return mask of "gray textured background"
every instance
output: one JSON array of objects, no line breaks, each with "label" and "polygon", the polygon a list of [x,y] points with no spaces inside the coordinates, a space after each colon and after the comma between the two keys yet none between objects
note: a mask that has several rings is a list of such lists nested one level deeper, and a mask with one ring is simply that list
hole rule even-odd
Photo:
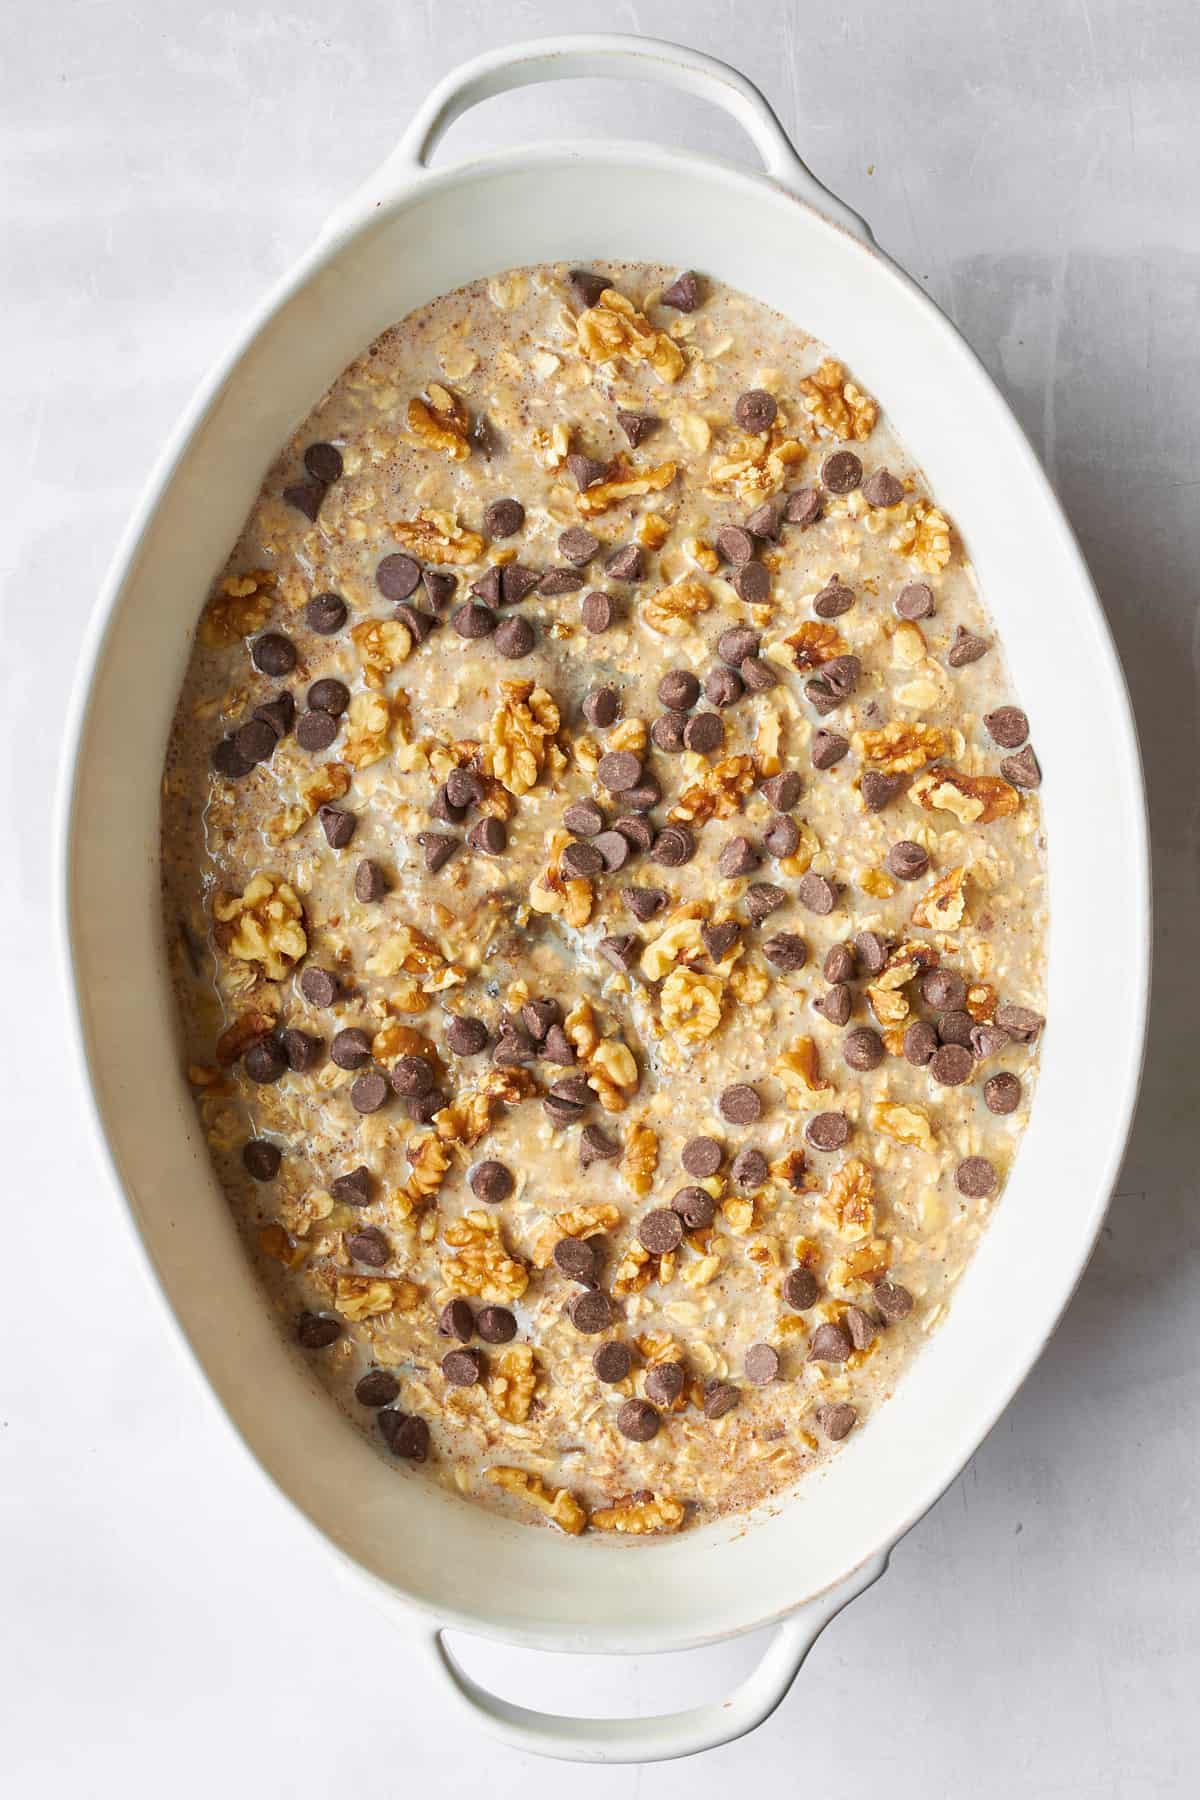
[{"label": "gray textured background", "polygon": [[[892,1795],[1183,1797],[1197,1791],[1197,1466],[1197,597],[1200,17],[1192,0],[861,1],[848,12],[793,0],[612,5],[323,0],[282,6],[45,0],[9,13],[0,59],[3,357],[3,731],[10,777],[0,791],[5,1031],[6,1292],[0,1315],[1,1782],[16,1796],[354,1792],[368,1800],[432,1782],[438,1793],[716,1797],[733,1781]],[[47,813],[76,642],[119,529],[166,430],[239,319],[306,243],[329,208],[382,156],[431,80],[479,47],[545,31],[608,28],[679,37],[739,63],[774,100],[802,152],[962,326],[1031,432],[1083,541],[1122,651],[1141,725],[1156,843],[1158,957],[1147,1086],[1107,1231],[1069,1315],[1024,1391],[946,1498],[898,1550],[889,1576],[830,1629],[779,1715],[753,1739],[696,1763],[638,1771],[566,1771],[464,1739],[408,1643],[348,1590],[269,1491],[171,1351],[92,1166],[60,1051],[62,1033],[47,926]],[[747,150],[727,122],[680,98],[587,85],[505,97],[456,127],[443,154],[574,131],[653,135],[742,158]],[[727,1686],[760,1646],[751,1640],[687,1659],[582,1666],[484,1651],[474,1662],[515,1695],[601,1710],[655,1709]],[[1125,946],[1111,942],[1095,980],[1120,984]]]}]

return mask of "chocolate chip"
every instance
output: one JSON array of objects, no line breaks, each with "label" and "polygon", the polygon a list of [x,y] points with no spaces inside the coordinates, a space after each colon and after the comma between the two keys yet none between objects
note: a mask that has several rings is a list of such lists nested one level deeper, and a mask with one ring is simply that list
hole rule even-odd
[{"label": "chocolate chip", "polygon": [[736,526],[726,526],[718,532],[715,541],[716,551],[724,561],[736,567],[744,565],[754,557],[757,548],[754,537],[750,531]]},{"label": "chocolate chip", "polygon": [[869,769],[863,772],[860,782],[861,793],[868,811],[877,813],[883,810],[895,797],[903,785],[901,777]]},{"label": "chocolate chip", "polygon": [[335,678],[327,677],[319,680],[311,685],[306,696],[308,707],[337,717],[346,711],[350,701],[350,693],[345,684]]},{"label": "chocolate chip", "polygon": [[233,741],[236,757],[247,769],[270,758],[273,754],[279,741],[279,737],[269,722],[253,716],[234,733]]},{"label": "chocolate chip", "polygon": [[489,607],[477,601],[470,601],[456,608],[451,618],[451,625],[457,635],[466,640],[471,641],[482,639],[495,631],[497,623],[494,613]]},{"label": "chocolate chip", "polygon": [[775,496],[761,504],[749,516],[746,521],[746,529],[758,537],[774,541],[779,537],[784,515],[784,502],[781,496]]},{"label": "chocolate chip", "polygon": [[747,1379],[754,1385],[765,1386],[777,1378],[780,1370],[780,1358],[777,1350],[772,1346],[765,1343],[756,1343],[747,1351],[744,1362],[744,1372]]},{"label": "chocolate chip", "polygon": [[717,866],[720,874],[726,879],[733,879],[747,874],[757,867],[760,860],[759,853],[746,836],[735,836],[727,841],[719,854]]},{"label": "chocolate chip", "polygon": [[865,481],[862,488],[863,496],[873,508],[889,508],[898,504],[903,500],[905,492],[903,484],[885,467],[873,472]]},{"label": "chocolate chip", "polygon": [[387,1408],[377,1414],[380,1431],[390,1451],[399,1458],[424,1464],[428,1455],[430,1435],[426,1421],[418,1416],[404,1414],[397,1409]]},{"label": "chocolate chip", "polygon": [[662,421],[657,415],[646,413],[637,413],[627,410],[617,409],[617,420],[631,447],[636,448],[658,428]]},{"label": "chocolate chip", "polygon": [[566,467],[576,483],[578,489],[582,492],[604,480],[608,473],[609,463],[577,452],[566,457]]},{"label": "chocolate chip", "polygon": [[631,853],[631,846],[627,838],[618,830],[608,830],[600,833],[594,840],[594,849],[599,855],[605,872],[612,873],[619,871],[628,860]]},{"label": "chocolate chip", "polygon": [[613,597],[599,590],[593,590],[585,596],[581,609],[581,617],[585,630],[591,634],[597,635],[608,631],[616,621],[618,609],[617,604]]},{"label": "chocolate chip", "polygon": [[585,1169],[597,1161],[613,1159],[620,1154],[620,1145],[615,1142],[598,1126],[591,1125],[584,1127],[580,1137],[580,1165]]},{"label": "chocolate chip", "polygon": [[793,972],[802,968],[807,961],[808,951],[806,941],[797,933],[780,933],[773,936],[763,944],[763,953],[769,963],[783,972]]},{"label": "chocolate chip", "polygon": [[1045,1023],[1043,1016],[1027,1008],[1009,1003],[1003,1003],[995,1009],[994,1022],[1020,1043],[1030,1043],[1036,1040]]},{"label": "chocolate chip", "polygon": [[883,969],[888,959],[889,949],[887,941],[876,932],[868,930],[863,930],[855,934],[854,945],[855,955],[863,973],[872,976],[879,974]]},{"label": "chocolate chip", "polygon": [[740,939],[742,929],[736,920],[725,920],[712,923],[702,923],[700,930],[705,950],[712,961],[719,963],[725,959]]},{"label": "chocolate chip", "polygon": [[799,801],[802,791],[802,782],[799,774],[794,771],[785,771],[762,782],[762,792],[767,801],[780,812],[790,811]]},{"label": "chocolate chip", "polygon": [[704,689],[706,697],[713,706],[722,709],[736,703],[742,696],[744,689],[740,676],[733,670],[716,664],[705,674]]},{"label": "chocolate chip", "polygon": [[624,1401],[617,1414],[617,1428],[621,1435],[634,1442],[647,1443],[654,1438],[660,1428],[660,1417],[655,1407],[645,1400],[632,1398]]},{"label": "chocolate chip", "polygon": [[666,1361],[653,1365],[646,1373],[644,1385],[647,1397],[657,1405],[670,1408],[682,1396],[686,1385],[687,1371],[680,1361]]},{"label": "chocolate chip", "polygon": [[1010,1040],[1009,1034],[993,1024],[977,1024],[972,1026],[970,1038],[970,1048],[978,1061],[994,1055],[1005,1047]]},{"label": "chocolate chip", "polygon": [[509,1197],[515,1186],[513,1175],[505,1165],[494,1159],[487,1159],[475,1165],[469,1173],[468,1180],[472,1191],[477,1198],[489,1204],[499,1204]]},{"label": "chocolate chip", "polygon": [[335,974],[316,965],[307,965],[301,974],[299,981],[300,991],[304,998],[317,1007],[326,1008],[334,1005],[341,993],[341,983]]},{"label": "chocolate chip", "polygon": [[929,866],[929,856],[923,847],[911,840],[901,840],[889,848],[886,860],[889,871],[898,879],[906,882],[918,879],[928,872]]},{"label": "chocolate chip", "polygon": [[287,1028],[281,1035],[281,1043],[289,1069],[294,1072],[306,1073],[319,1065],[325,1048],[324,1041],[321,1037],[312,1035],[295,1028]]},{"label": "chocolate chip", "polygon": [[973,1059],[970,1050],[959,1044],[952,1043],[941,1045],[932,1058],[929,1065],[930,1072],[936,1082],[943,1086],[960,1086],[969,1079],[973,1070]]},{"label": "chocolate chip", "polygon": [[950,666],[957,668],[973,663],[981,658],[989,648],[988,640],[970,632],[960,624],[956,629],[955,637],[947,656],[947,660]]},{"label": "chocolate chip", "polygon": [[465,1299],[456,1298],[449,1301],[442,1309],[438,1317],[437,1330],[439,1335],[456,1338],[461,1343],[468,1343],[474,1334],[475,1326],[475,1319],[471,1308]]},{"label": "chocolate chip", "polygon": [[843,983],[853,979],[856,967],[854,955],[849,946],[843,943],[836,943],[830,947],[823,962],[823,972],[826,979],[834,983]]},{"label": "chocolate chip", "polygon": [[334,1036],[330,1049],[331,1060],[341,1069],[351,1071],[364,1067],[371,1059],[371,1040],[369,1034],[361,1028],[347,1028],[340,1031]]},{"label": "chocolate chip", "polygon": [[437,612],[441,612],[450,601],[457,589],[457,577],[449,571],[439,571],[426,568],[423,572],[422,581],[430,604]]},{"label": "chocolate chip", "polygon": [[595,1374],[600,1381],[608,1385],[614,1385],[626,1379],[631,1372],[633,1359],[631,1351],[626,1344],[613,1340],[600,1345],[593,1354],[592,1363]]},{"label": "chocolate chip", "polygon": [[310,754],[318,754],[328,748],[337,737],[339,729],[338,719],[330,713],[320,710],[313,710],[302,715],[296,727],[296,740],[301,749]]},{"label": "chocolate chip", "polygon": [[639,922],[645,922],[656,915],[667,904],[667,896],[664,890],[636,885],[631,885],[621,888],[621,897],[624,904]]},{"label": "chocolate chip", "polygon": [[597,1276],[597,1259],[595,1250],[590,1242],[581,1238],[567,1236],[557,1242],[552,1253],[555,1266],[565,1277],[589,1288],[595,1287]]},{"label": "chocolate chip", "polygon": [[692,271],[684,271],[666,288],[660,293],[660,303],[685,313],[691,313],[700,305],[703,297],[699,277]]},{"label": "chocolate chip", "polygon": [[524,1030],[510,1025],[502,1027],[492,1052],[492,1061],[500,1067],[515,1067],[534,1059],[535,1047]]},{"label": "chocolate chip", "polygon": [[1016,754],[1002,759],[1000,765],[1002,777],[1018,788],[1030,790],[1038,788],[1041,783],[1042,775],[1036,756],[1031,745],[1027,745]]},{"label": "chocolate chip", "polygon": [[480,1309],[475,1322],[477,1334],[487,1344],[500,1344],[510,1342],[516,1336],[517,1324],[515,1316],[509,1309],[496,1305],[490,1305]]},{"label": "chocolate chip", "polygon": [[398,1397],[400,1390],[399,1382],[390,1372],[380,1369],[374,1369],[362,1376],[355,1387],[355,1397],[361,1405],[374,1409],[388,1405]]},{"label": "chocolate chip", "polygon": [[908,1315],[913,1309],[913,1296],[907,1288],[900,1284],[884,1280],[876,1283],[873,1291],[876,1304],[887,1323],[896,1323]]},{"label": "chocolate chip", "polygon": [[740,599],[748,605],[763,604],[769,600],[771,592],[771,574],[761,562],[752,561],[744,564],[736,570],[732,580],[732,584]]},{"label": "chocolate chip", "polygon": [[357,1077],[351,1087],[350,1096],[352,1106],[359,1114],[373,1114],[385,1104],[389,1091],[387,1079],[379,1072],[370,1072]]},{"label": "chocolate chip", "polygon": [[484,796],[485,789],[480,777],[470,768],[455,768],[448,774],[442,790],[452,818],[460,818],[468,808],[479,803]]},{"label": "chocolate chip", "polygon": [[532,999],[521,1006],[521,1022],[535,1042],[539,1043],[543,1042],[551,1026],[562,1023],[562,1008],[557,1001],[550,999]]},{"label": "chocolate chip", "polygon": [[1003,706],[985,715],[983,721],[994,742],[1002,748],[1016,749],[1024,743],[1029,734],[1029,723],[1026,714],[1016,706]]},{"label": "chocolate chip", "polygon": [[744,1082],[728,1086],[720,1095],[718,1104],[721,1115],[730,1123],[747,1124],[757,1122],[763,1114],[763,1102],[754,1087]]},{"label": "chocolate chip", "polygon": [[695,842],[692,834],[686,826],[672,825],[665,828],[658,836],[651,851],[652,860],[663,866],[670,867],[682,866],[690,861],[695,851]]},{"label": "chocolate chip", "polygon": [[252,1139],[245,1143],[242,1150],[242,1161],[245,1168],[254,1180],[264,1183],[275,1178],[281,1165],[282,1156],[278,1146],[266,1139]]},{"label": "chocolate chip", "polygon": [[686,1143],[681,1154],[681,1164],[688,1173],[699,1179],[709,1178],[717,1173],[723,1160],[723,1151],[720,1142],[710,1136],[696,1136]]},{"label": "chocolate chip", "polygon": [[969,1198],[987,1198],[997,1187],[997,1174],[991,1162],[980,1156],[972,1156],[962,1160],[955,1170],[955,1183],[960,1193]]},{"label": "chocolate chip", "polygon": [[860,459],[853,451],[843,450],[832,453],[824,459],[821,470],[822,481],[829,491],[839,495],[851,492],[860,485],[863,475],[863,467]]},{"label": "chocolate chip", "polygon": [[253,756],[244,756],[237,745],[236,735],[230,734],[216,744],[211,755],[211,764],[216,773],[228,780],[240,780],[250,773],[258,759]]},{"label": "chocolate chip", "polygon": [[482,1353],[472,1350],[460,1349],[448,1352],[441,1360],[441,1370],[447,1382],[455,1387],[470,1387],[480,1380],[482,1372]]},{"label": "chocolate chip", "polygon": [[807,528],[821,518],[823,507],[823,497],[817,489],[810,487],[801,487],[789,496],[785,507],[784,518],[787,523]]},{"label": "chocolate chip", "polygon": [[393,553],[383,558],[377,566],[375,573],[376,585],[385,598],[394,601],[406,600],[414,593],[421,580],[421,568],[414,558],[403,553]]},{"label": "chocolate chip", "polygon": [[606,575],[612,580],[624,583],[633,583],[641,580],[643,573],[643,553],[640,545],[632,544],[618,548],[607,558],[604,566]]},{"label": "chocolate chip", "polygon": [[596,770],[597,778],[610,792],[623,793],[635,787],[642,777],[642,763],[636,755],[628,751],[612,751],[600,757]]},{"label": "chocolate chip", "polygon": [[312,597],[307,604],[305,612],[306,622],[311,629],[322,635],[333,635],[345,625],[348,614],[346,603],[339,594],[326,592]]},{"label": "chocolate chip", "polygon": [[400,1057],[392,1068],[390,1077],[393,1090],[402,1097],[420,1096],[429,1092],[434,1084],[434,1072],[428,1060],[421,1055],[405,1055]]},{"label": "chocolate chip", "polygon": [[853,1428],[857,1421],[857,1409],[849,1403],[833,1403],[818,1407],[816,1413],[817,1421],[825,1435],[832,1442],[842,1441]]},{"label": "chocolate chip", "polygon": [[812,1271],[805,1267],[798,1267],[791,1270],[785,1278],[783,1284],[783,1297],[787,1305],[794,1310],[801,1311],[807,1310],[816,1303],[820,1291],[818,1282]]},{"label": "chocolate chip", "polygon": [[612,1322],[613,1308],[610,1298],[598,1289],[585,1289],[573,1298],[568,1308],[568,1316],[575,1329],[583,1335],[593,1335],[608,1329]]},{"label": "chocolate chip", "polygon": [[642,943],[635,934],[628,933],[608,935],[602,938],[597,946],[599,954],[620,971],[628,971],[638,959]]},{"label": "chocolate chip", "polygon": [[271,1036],[266,1036],[257,1040],[248,1047],[242,1058],[242,1065],[248,1077],[258,1085],[271,1085],[278,1081],[287,1070],[286,1054],[279,1039]]},{"label": "chocolate chip", "polygon": [[606,278],[589,271],[577,269],[569,272],[568,283],[572,296],[579,307],[585,310],[594,307],[610,284]]},{"label": "chocolate chip", "polygon": [[363,904],[377,903],[383,899],[387,892],[388,885],[384,872],[378,863],[371,859],[364,859],[358,864],[355,874],[354,888],[356,899]]},{"label": "chocolate chip", "polygon": [[525,523],[525,509],[518,499],[506,497],[495,500],[486,507],[484,514],[484,529],[490,538],[507,538],[519,532]]},{"label": "chocolate chip", "polygon": [[1001,1116],[1013,1113],[1020,1104],[1022,1097],[1022,1084],[1016,1076],[1008,1072],[999,1072],[988,1079],[983,1086],[983,1098],[988,1109],[994,1114]]},{"label": "chocolate chip", "polygon": [[339,1203],[355,1206],[363,1206],[369,1204],[372,1196],[372,1176],[366,1165],[360,1165],[345,1175],[334,1178],[330,1184],[330,1192]]},{"label": "chocolate chip", "polygon": [[816,596],[813,603],[815,615],[822,619],[827,620],[841,616],[853,606],[855,598],[853,591],[835,578],[824,587]]},{"label": "chocolate chip", "polygon": [[740,1398],[738,1390],[730,1383],[714,1379],[705,1385],[703,1407],[706,1419],[716,1420],[724,1416],[738,1405]]},{"label": "chocolate chip", "polygon": [[747,1146],[738,1152],[731,1165],[730,1176],[734,1183],[745,1190],[754,1190],[764,1186],[770,1173],[767,1157],[755,1147]]},{"label": "chocolate chip", "polygon": [[[702,1187],[689,1185],[678,1190],[670,1201],[671,1210],[678,1215],[687,1229],[692,1231],[705,1229],[712,1224],[715,1214],[715,1202],[710,1194]],[[713,1140],[693,1140],[693,1142],[713,1142]]]},{"label": "chocolate chip", "polygon": [[429,1124],[447,1104],[446,1096],[436,1088],[424,1094],[408,1098],[404,1107],[408,1116],[418,1123]]},{"label": "chocolate chip", "polygon": [[966,997],[966,982],[955,972],[946,968],[937,968],[926,972],[921,978],[919,985],[922,998],[928,1006],[939,1012],[948,1012],[962,1007]]},{"label": "chocolate chip", "polygon": [[519,616],[504,619],[495,630],[495,645],[500,654],[511,660],[518,660],[526,656],[532,651],[535,641],[535,630],[527,618]]},{"label": "chocolate chip", "polygon": [[346,1250],[351,1259],[372,1268],[383,1268],[390,1259],[391,1249],[385,1234],[378,1227],[368,1226],[360,1231],[347,1235],[344,1240]]},{"label": "chocolate chip", "polygon": [[683,1223],[678,1214],[669,1208],[664,1207],[654,1209],[644,1215],[637,1228],[637,1235],[644,1248],[652,1254],[661,1256],[678,1249],[683,1237]]},{"label": "chocolate chip", "polygon": [[319,1349],[328,1347],[340,1338],[343,1328],[341,1322],[336,1318],[304,1311],[300,1316],[297,1325],[297,1337],[300,1344],[306,1349]]},{"label": "chocolate chip", "polygon": [[883,1059],[884,1047],[881,1037],[872,1027],[858,1027],[847,1034],[842,1047],[844,1060],[849,1067],[858,1072],[867,1072],[877,1067]]},{"label": "chocolate chip", "polygon": [[778,674],[771,664],[758,657],[747,657],[740,666],[740,674],[746,690],[753,693],[766,692],[778,684]]},{"label": "chocolate chip", "polygon": [[416,841],[421,848],[426,868],[430,873],[436,873],[442,868],[458,848],[459,840],[453,836],[427,831],[417,834]]},{"label": "chocolate chip", "polygon": [[621,815],[613,822],[618,833],[625,837],[631,852],[648,852],[653,846],[656,834],[653,825],[642,815],[629,816]]},{"label": "chocolate chip", "polygon": [[488,1035],[486,1027],[480,1019],[464,1015],[451,1018],[446,1035],[448,1047],[456,1056],[467,1057],[477,1055],[486,1047]]},{"label": "chocolate chip", "polygon": [[513,605],[518,603],[537,587],[540,579],[538,572],[514,563],[504,566],[501,572],[501,600],[506,605]]},{"label": "chocolate chip", "polygon": [[974,1023],[969,1013],[964,1010],[955,1009],[943,1013],[937,1020],[937,1032],[941,1042],[954,1044],[967,1048],[971,1047]]},{"label": "chocolate chip", "polygon": [[905,1058],[911,1065],[921,1067],[928,1064],[938,1048],[938,1037],[934,1027],[923,1021],[913,1021],[906,1028],[903,1041],[903,1050]]},{"label": "chocolate chip", "polygon": [[600,547],[599,540],[583,526],[572,526],[563,531],[558,538],[557,545],[559,553],[569,562],[578,567],[583,567],[595,556]]},{"label": "chocolate chip", "polygon": [[739,427],[747,433],[758,434],[768,431],[777,417],[778,407],[775,398],[764,389],[751,389],[742,393],[735,402],[734,416]]},{"label": "chocolate chip", "polygon": [[877,1335],[877,1323],[860,1307],[852,1305],[847,1307],[841,1321],[849,1335],[853,1348],[857,1350],[866,1350]]},{"label": "chocolate chip", "polygon": [[507,848],[507,828],[503,821],[489,816],[479,820],[468,833],[467,842],[470,847],[488,856],[501,856]]},{"label": "chocolate chip", "polygon": [[808,1356],[808,1361],[843,1362],[851,1355],[852,1346],[849,1334],[842,1325],[835,1323],[823,1323],[816,1328],[812,1335]]},{"label": "chocolate chip", "polygon": [[343,471],[343,457],[334,445],[326,442],[317,442],[308,446],[304,453],[305,467],[311,478],[329,486],[341,478]]},{"label": "chocolate chip", "polygon": [[823,771],[832,767],[848,754],[849,744],[848,738],[825,728],[820,728],[812,735],[811,758],[814,767]]},{"label": "chocolate chip", "polygon": [[558,1066],[569,1066],[576,1061],[574,1049],[560,1025],[552,1025],[547,1033],[542,1049],[542,1059]]},{"label": "chocolate chip", "polygon": [[838,1150],[847,1143],[851,1134],[850,1123],[842,1113],[833,1110],[812,1115],[807,1125],[805,1135],[808,1142],[817,1150],[826,1153]]},{"label": "chocolate chip", "polygon": [[789,897],[784,889],[771,883],[757,882],[749,885],[745,892],[745,903],[751,923],[758,924],[766,917],[786,904]]},{"label": "chocolate chip", "polygon": [[282,494],[284,502],[302,512],[311,522],[315,523],[327,491],[326,483],[314,480],[284,486]]},{"label": "chocolate chip", "polygon": [[407,626],[414,644],[420,646],[442,622],[432,615],[410,604],[400,603],[394,608],[394,618]]},{"label": "chocolate chip", "polygon": [[823,997],[814,1001],[814,1008],[836,1026],[844,1026],[850,1018],[853,1003],[850,989],[843,983],[836,983],[831,986]]},{"label": "chocolate chip", "polygon": [[836,885],[828,878],[808,871],[799,879],[796,891],[797,899],[808,910],[819,916],[826,916],[832,912],[837,904],[838,895]]},{"label": "chocolate chip", "polygon": [[353,837],[357,824],[357,816],[352,812],[343,808],[327,804],[320,807],[318,817],[327,841],[331,848],[342,849],[348,845]]},{"label": "chocolate chip", "polygon": [[915,621],[931,616],[934,611],[934,598],[931,590],[926,583],[907,583],[899,592],[894,603],[894,608],[898,616],[906,620]]},{"label": "chocolate chip", "polygon": [[251,648],[251,660],[258,671],[273,677],[284,677],[296,667],[297,653],[294,645],[289,638],[279,632],[266,632],[256,639]]},{"label": "chocolate chip", "polygon": [[717,641],[717,650],[721,659],[736,670],[744,659],[756,655],[761,641],[759,633],[745,626],[733,626],[722,632]]},{"label": "chocolate chip", "polygon": [[538,582],[538,592],[550,597],[577,591],[583,586],[583,579],[575,570],[554,569],[546,572]]},{"label": "chocolate chip", "polygon": [[500,564],[494,564],[486,570],[484,574],[470,584],[469,592],[493,611],[502,604],[502,570]]},{"label": "chocolate chip", "polygon": [[[614,687],[606,685],[590,690],[582,702],[581,710],[588,723],[599,729],[606,729],[616,722],[621,712],[620,696]],[[641,773],[640,764],[637,764],[637,774]]]},{"label": "chocolate chip", "polygon": [[695,754],[710,755],[724,746],[725,726],[716,712],[700,712],[688,719],[683,732],[684,747]]}]

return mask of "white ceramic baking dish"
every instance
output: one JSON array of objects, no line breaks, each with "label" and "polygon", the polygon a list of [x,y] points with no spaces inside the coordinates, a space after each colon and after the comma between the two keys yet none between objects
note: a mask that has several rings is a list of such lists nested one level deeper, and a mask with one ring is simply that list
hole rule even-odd
[{"label": "white ceramic baking dish", "polygon": [[[179,1330],[234,1425],[278,1488],[431,1652],[430,1662],[489,1729],[522,1748],[576,1759],[645,1761],[697,1751],[749,1731],[777,1705],[823,1624],[883,1570],[889,1548],[938,1496],[996,1419],[1042,1348],[1077,1281],[1101,1222],[1134,1105],[1142,1049],[1149,953],[1148,861],[1139,756],[1122,676],[1086,569],[1045,477],[1013,417],[972,353],[929,299],[875,247],[868,229],[808,174],[762,96],[733,70],[687,50],[638,38],[572,37],[489,54],[452,73],[430,96],[397,149],[260,309],[198,395],[160,462],[117,555],[86,649],[72,722],[61,821],[62,913],[75,1042],[101,1145]],[[158,781],[169,723],[202,595],[227,553],[275,450],[346,363],[385,326],[446,289],[513,265],[595,257],[653,260],[707,271],[758,296],[830,344],[883,403],[964,537],[1001,632],[1044,769],[1052,918],[1048,1025],[1033,1120],[996,1217],[945,1321],[885,1409],[793,1500],[766,1513],[636,1547],[568,1538],[502,1521],[379,1459],[280,1344],[211,1173],[177,1055],[158,906]],[[695,1646],[776,1621],[779,1632],[755,1674],[726,1702],[663,1718],[571,1721],[517,1708],[485,1692],[448,1658],[440,1633],[447,1626],[549,1650],[640,1654]],[[755,176],[698,155],[628,143],[543,145],[432,173],[426,164],[446,125],[479,99],[522,84],[583,75],[662,81],[718,104],[748,131],[768,170]]]}]

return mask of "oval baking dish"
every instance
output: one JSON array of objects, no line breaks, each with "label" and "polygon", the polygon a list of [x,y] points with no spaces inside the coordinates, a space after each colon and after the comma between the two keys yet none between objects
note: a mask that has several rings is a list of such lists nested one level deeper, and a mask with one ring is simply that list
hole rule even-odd
[{"label": "oval baking dish", "polygon": [[[431,1649],[431,1661],[486,1726],[522,1749],[579,1759],[642,1761],[690,1753],[751,1730],[777,1705],[822,1625],[884,1568],[888,1550],[952,1479],[1026,1375],[1071,1294],[1095,1239],[1123,1149],[1140,1073],[1149,961],[1148,859],[1140,765],[1125,685],[1087,571],[1046,479],[1013,417],[973,354],[929,299],[876,248],[867,228],[807,173],[761,95],[734,71],[688,50],[639,38],[577,37],[529,44],[479,58],[448,77],[427,100],[394,155],[338,213],[204,385],[158,466],[116,557],[83,659],[67,755],[60,824],[60,897],[75,1039],[100,1141],[177,1325],[234,1426],[286,1498]],[[749,292],[831,346],[881,402],[962,533],[1032,722],[1043,764],[1051,914],[1048,1023],[1033,1119],[1006,1191],[946,1320],[879,1416],[788,1503],[636,1549],[585,1542],[511,1523],[384,1465],[280,1344],[213,1174],[175,1047],[173,1010],[159,916],[158,778],[198,607],[277,448],[343,367],[381,330],[435,296],[506,267],[594,257],[695,267]],[[579,1720],[544,1717],[489,1696],[451,1661],[440,1636],[447,1625],[536,1648],[636,1654],[683,1649],[776,1621],[780,1629],[761,1665],[729,1701],[661,1719]],[[721,105],[753,138],[768,173],[754,176],[700,155],[629,143],[542,145],[431,173],[426,164],[446,126],[478,100],[525,83],[587,75],[664,81]],[[1119,944],[1121,980],[1100,976]]]}]

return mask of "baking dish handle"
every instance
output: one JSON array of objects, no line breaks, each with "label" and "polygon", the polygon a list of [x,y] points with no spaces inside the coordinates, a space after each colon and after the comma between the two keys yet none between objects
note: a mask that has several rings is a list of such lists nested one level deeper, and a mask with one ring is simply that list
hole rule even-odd
[{"label": "baking dish handle", "polygon": [[780,1623],[769,1646],[754,1670],[729,1697],[676,1713],[622,1718],[591,1718],[546,1714],[505,1701],[476,1682],[451,1655],[441,1630],[433,1631],[427,1641],[435,1666],[465,1710],[492,1735],[516,1750],[568,1761],[596,1763],[648,1763],[686,1757],[733,1741],[761,1725],[784,1699],[815,1640],[839,1611],[878,1579],[887,1567],[887,1554],[870,1559],[842,1583],[799,1608]]},{"label": "baking dish handle", "polygon": [[545,82],[579,78],[631,79],[660,82],[720,107],[740,125],[754,144],[770,177],[865,243],[874,242],[867,223],[820,183],[799,157],[767,99],[743,74],[711,56],[664,40],[617,34],[578,34],[530,41],[486,52],[451,71],[428,95],[394,152],[326,224],[326,236],[364,218],[410,184],[414,175],[426,169],[437,145],[450,126],[470,108],[505,91]]}]

